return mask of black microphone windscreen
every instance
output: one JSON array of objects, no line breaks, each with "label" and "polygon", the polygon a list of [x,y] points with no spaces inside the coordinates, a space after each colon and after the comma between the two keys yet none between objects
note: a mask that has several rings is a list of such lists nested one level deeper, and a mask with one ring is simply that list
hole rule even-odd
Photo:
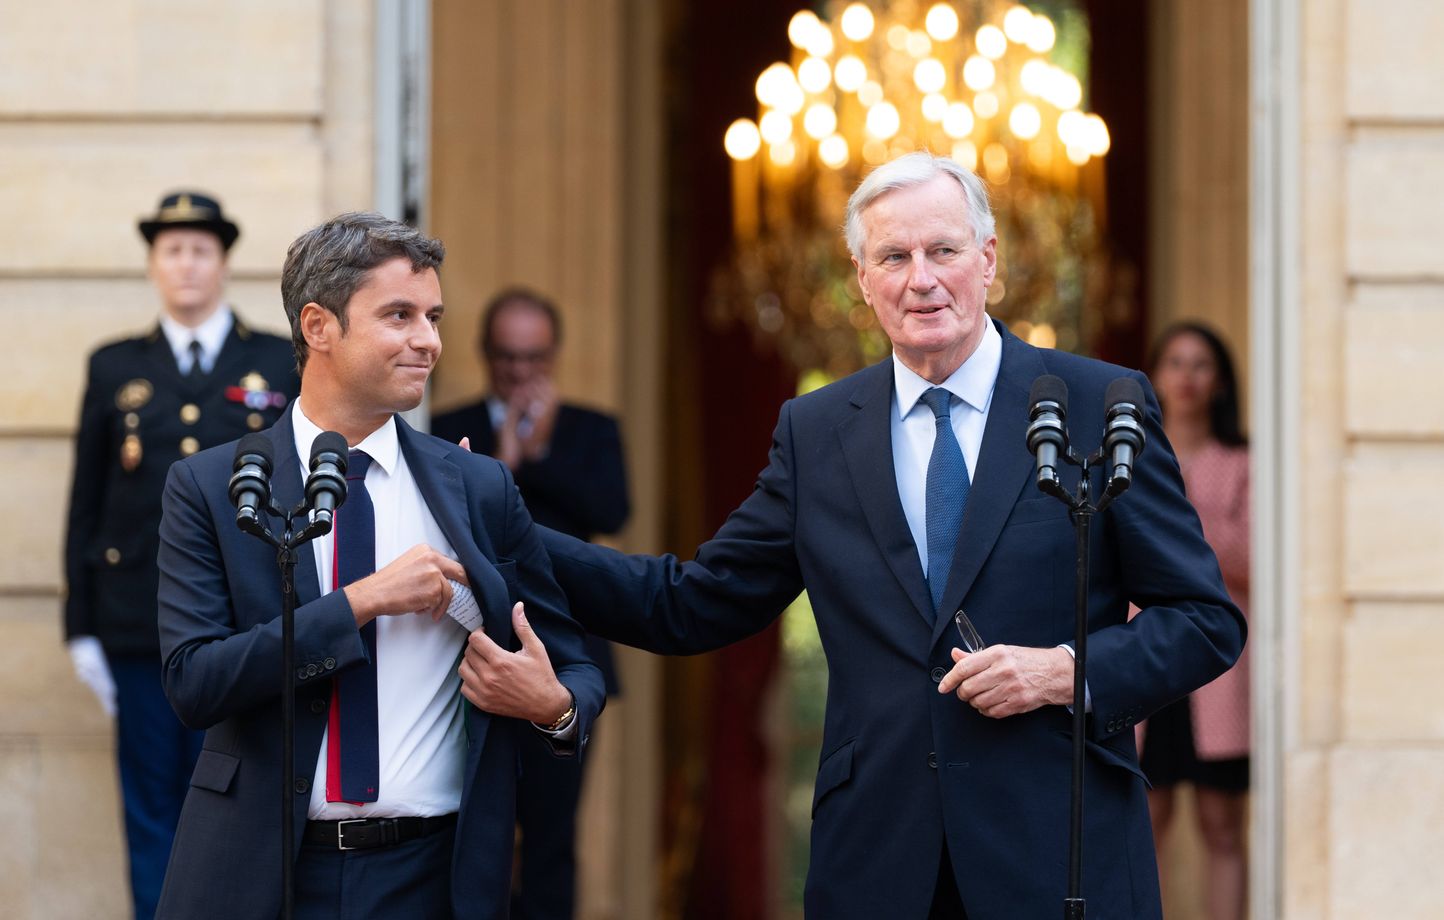
[{"label": "black microphone windscreen", "polygon": [[310,466],[313,470],[319,458],[323,453],[330,452],[338,458],[337,463],[339,469],[344,475],[349,457],[349,449],[345,438],[339,433],[332,431],[326,431],[317,436],[314,440],[311,449]]},{"label": "black microphone windscreen", "polygon": [[1105,410],[1109,410],[1121,403],[1130,403],[1142,410],[1144,403],[1144,396],[1142,388],[1138,381],[1131,377],[1119,377],[1110,383],[1105,394]]},{"label": "black microphone windscreen", "polygon": [[235,465],[239,467],[242,457],[249,455],[257,456],[264,461],[264,465],[268,474],[274,463],[274,458],[271,440],[267,435],[257,432],[253,432],[242,437],[238,444],[235,455]]},{"label": "black microphone windscreen", "polygon": [[1066,415],[1068,400],[1068,391],[1066,383],[1060,378],[1054,375],[1042,375],[1035,379],[1032,385],[1029,398],[1030,406],[1036,406],[1039,402],[1046,401],[1056,402]]}]

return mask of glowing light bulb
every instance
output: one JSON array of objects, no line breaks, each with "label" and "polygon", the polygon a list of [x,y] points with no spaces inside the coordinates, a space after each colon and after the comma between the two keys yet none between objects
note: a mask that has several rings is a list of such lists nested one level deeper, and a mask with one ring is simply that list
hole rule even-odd
[{"label": "glowing light bulb", "polygon": [[938,3],[929,9],[925,19],[925,29],[933,39],[940,41],[946,41],[955,37],[959,30],[959,19],[956,11],[949,3]]},{"label": "glowing light bulb", "polygon": [[825,90],[832,80],[832,70],[825,59],[814,56],[810,56],[801,62],[798,68],[798,82],[805,91],[815,94],[820,93]]},{"label": "glowing light bulb", "polygon": [[1070,110],[1060,114],[1057,124],[1057,133],[1060,141],[1065,147],[1083,149],[1087,135],[1086,118],[1080,111]]},{"label": "glowing light bulb", "polygon": [[921,104],[921,113],[928,122],[941,122],[945,117],[949,107],[946,98],[939,93],[929,93],[923,97]]},{"label": "glowing light bulb", "polygon": [[805,49],[812,55],[825,58],[831,55],[835,48],[835,41],[831,29],[824,24],[819,23],[819,27],[810,34],[809,41]]},{"label": "glowing light bulb", "polygon": [[1009,126],[1012,133],[1017,137],[1024,140],[1029,140],[1036,137],[1041,127],[1041,115],[1036,106],[1029,102],[1024,101],[1015,105],[1009,114]]},{"label": "glowing light bulb", "polygon": [[1048,51],[1054,46],[1056,39],[1056,31],[1054,25],[1048,17],[1040,14],[1034,16],[1026,43],[1031,50],[1037,53],[1044,53]]},{"label": "glowing light bulb", "polygon": [[999,108],[999,99],[993,92],[981,92],[974,98],[973,109],[980,118],[990,119],[998,114]]},{"label": "glowing light bulb", "polygon": [[911,56],[920,58],[926,55],[931,51],[932,43],[927,33],[921,30],[910,32],[906,42],[906,50]]},{"label": "glowing light bulb", "polygon": [[972,55],[965,61],[963,69],[963,81],[968,87],[976,92],[987,89],[992,86],[996,78],[996,70],[992,61],[977,55]]},{"label": "glowing light bulb", "polygon": [[1036,96],[1045,98],[1050,85],[1051,76],[1047,62],[1038,58],[1034,58],[1027,61],[1020,70],[1020,82],[1025,91]]},{"label": "glowing light bulb", "polygon": [[756,97],[761,104],[768,107],[776,107],[778,101],[786,91],[787,84],[793,82],[794,78],[790,67],[783,63],[778,62],[767,67],[758,77],[755,86]]},{"label": "glowing light bulb", "polygon": [[907,47],[908,42],[911,32],[907,27],[901,24],[896,23],[889,27],[886,36],[886,40],[890,48],[897,51],[905,51]]},{"label": "glowing light bulb", "polygon": [[785,84],[780,85],[776,99],[775,108],[790,115],[795,115],[801,111],[806,102],[805,93],[795,77],[789,71],[789,78]]},{"label": "glowing light bulb", "polygon": [[862,60],[854,55],[844,55],[836,64],[834,70],[834,79],[838,88],[846,92],[855,92],[866,82],[867,74],[866,66]]},{"label": "glowing light bulb", "polygon": [[751,119],[742,118],[734,121],[727,130],[724,136],[724,149],[731,158],[739,161],[750,160],[755,156],[760,148],[761,138],[758,127]]},{"label": "glowing light bulb", "polygon": [[844,11],[840,19],[840,27],[845,37],[854,42],[860,42],[870,37],[873,31],[875,22],[871,9],[865,3],[857,2],[849,5]]},{"label": "glowing light bulb", "polygon": [[1004,55],[1007,49],[1007,39],[1002,30],[990,24],[979,28],[975,37],[975,41],[978,52],[988,58],[996,60]]},{"label": "glowing light bulb", "polygon": [[883,90],[880,84],[873,80],[868,80],[858,89],[857,96],[860,103],[864,106],[869,108],[881,101],[883,97]]},{"label": "glowing light bulb", "polygon": [[816,103],[808,108],[803,120],[803,126],[806,133],[813,138],[820,140],[827,137],[835,132],[837,125],[837,118],[836,113],[831,106],[824,103]]},{"label": "glowing light bulb", "polygon": [[1080,81],[1071,74],[1056,67],[1052,79],[1052,92],[1050,97],[1044,97],[1058,108],[1065,110],[1077,107],[1082,102],[1082,89]]},{"label": "glowing light bulb", "polygon": [[946,70],[942,62],[935,58],[926,58],[918,62],[913,73],[913,78],[916,86],[922,93],[937,93],[943,88],[946,82]]},{"label": "glowing light bulb", "polygon": [[866,118],[866,128],[869,134],[878,139],[885,140],[896,135],[900,127],[900,116],[898,110],[892,103],[884,101],[876,104],[868,110]]},{"label": "glowing light bulb", "polygon": [[803,10],[796,13],[789,22],[788,29],[788,37],[792,44],[799,49],[806,49],[812,36],[816,30],[824,28],[818,17],[809,10]]},{"label": "glowing light bulb", "polygon": [[773,109],[762,116],[759,127],[761,137],[771,145],[777,145],[789,139],[792,133],[792,120],[787,114]]},{"label": "glowing light bulb", "polygon": [[1025,7],[1019,5],[1011,8],[1004,17],[1003,28],[1006,37],[1011,41],[1018,44],[1024,44],[1032,33],[1034,15]]},{"label": "glowing light bulb", "polygon": [[846,139],[836,133],[821,141],[818,148],[818,154],[823,163],[832,169],[838,169],[847,164],[850,154]]},{"label": "glowing light bulb", "polygon": [[966,104],[959,102],[949,106],[942,123],[943,130],[950,137],[957,139],[965,138],[972,132],[975,122],[973,112]]},{"label": "glowing light bulb", "polygon": [[1085,117],[1086,132],[1084,145],[1091,155],[1100,157],[1106,154],[1111,146],[1111,139],[1105,123],[1101,117],[1096,114],[1090,114]]}]

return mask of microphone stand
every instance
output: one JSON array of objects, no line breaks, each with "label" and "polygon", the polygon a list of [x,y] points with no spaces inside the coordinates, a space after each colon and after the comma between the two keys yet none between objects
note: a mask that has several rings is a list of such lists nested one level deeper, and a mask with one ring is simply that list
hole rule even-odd
[{"label": "microphone stand", "polygon": [[282,919],[292,920],[294,913],[294,892],[293,879],[295,848],[294,822],[295,796],[301,791],[296,788],[294,755],[295,743],[295,666],[294,613],[296,606],[295,578],[296,550],[302,545],[329,532],[332,525],[329,519],[310,521],[298,533],[293,528],[298,519],[303,520],[309,509],[305,500],[288,511],[279,507],[273,499],[268,499],[266,511],[284,521],[283,533],[278,538],[258,517],[238,516],[238,527],[275,548],[282,586],[282,701],[283,747],[281,793],[281,853]]},{"label": "microphone stand", "polygon": [[1081,894],[1086,716],[1085,711],[1089,581],[1091,547],[1090,538],[1092,518],[1108,507],[1131,483],[1126,479],[1110,478],[1096,506],[1091,500],[1091,478],[1093,469],[1105,458],[1101,447],[1085,458],[1069,447],[1063,459],[1081,469],[1077,493],[1070,494],[1057,478],[1041,479],[1038,484],[1040,490],[1068,505],[1076,536],[1074,680],[1072,715],[1072,748],[1068,880],[1067,894],[1064,900],[1063,920],[1085,920],[1086,901]]}]

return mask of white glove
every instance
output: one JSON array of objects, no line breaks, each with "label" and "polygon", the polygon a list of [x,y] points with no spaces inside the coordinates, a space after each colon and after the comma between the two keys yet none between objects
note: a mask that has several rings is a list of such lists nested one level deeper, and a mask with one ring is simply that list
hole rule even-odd
[{"label": "white glove", "polygon": [[93,636],[78,636],[68,641],[67,645],[77,678],[94,693],[107,715],[113,717],[116,712],[116,687],[99,639]]}]

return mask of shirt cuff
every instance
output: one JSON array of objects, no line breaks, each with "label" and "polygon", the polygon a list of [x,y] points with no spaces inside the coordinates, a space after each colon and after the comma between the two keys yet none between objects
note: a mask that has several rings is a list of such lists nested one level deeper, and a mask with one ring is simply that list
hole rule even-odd
[{"label": "shirt cuff", "polygon": [[[1091,697],[1091,692],[1085,678],[1084,687],[1085,713],[1091,713],[1093,709]],[[1074,648],[1069,644],[1064,643],[1056,646],[1065,650],[1076,662],[1076,654]],[[1071,705],[1066,707],[1070,713],[1074,710]]]}]

